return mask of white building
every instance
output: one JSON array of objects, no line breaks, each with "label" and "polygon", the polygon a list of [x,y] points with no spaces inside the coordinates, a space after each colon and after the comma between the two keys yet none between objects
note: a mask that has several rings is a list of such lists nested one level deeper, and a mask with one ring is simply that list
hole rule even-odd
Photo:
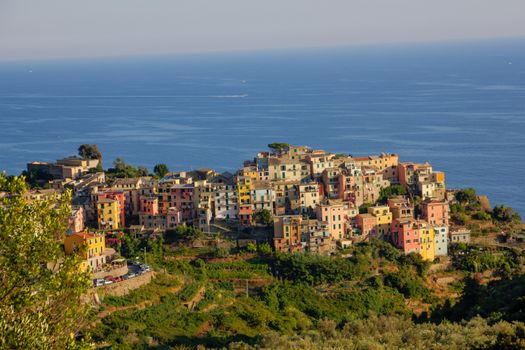
[{"label": "white building", "polygon": [[236,219],[238,214],[238,199],[237,188],[235,184],[231,183],[225,183],[221,184],[217,184],[216,186],[214,198],[214,214],[216,219]]},{"label": "white building", "polygon": [[449,231],[448,226],[444,225],[440,226],[435,226],[433,227],[435,232],[435,256],[444,256],[448,255],[448,248],[447,250],[448,242],[448,235]]}]

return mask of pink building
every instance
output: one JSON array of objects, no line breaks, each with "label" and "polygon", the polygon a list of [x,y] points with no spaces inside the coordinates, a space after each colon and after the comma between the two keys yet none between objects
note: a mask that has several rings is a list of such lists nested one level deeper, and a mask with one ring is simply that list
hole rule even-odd
[{"label": "pink building", "polygon": [[349,213],[349,209],[347,205],[342,203],[324,203],[316,206],[316,215],[318,220],[326,223],[328,231],[333,239],[339,240],[343,238],[346,231],[346,224],[348,219]]},{"label": "pink building", "polygon": [[368,241],[376,235],[376,230],[375,232],[377,221],[376,217],[372,215],[367,213],[368,214],[358,214],[356,217],[356,223],[360,233],[360,237],[359,237],[361,241]]},{"label": "pink building", "polygon": [[83,207],[73,207],[72,210],[71,215],[69,219],[69,229],[70,233],[76,233],[84,231],[85,227],[85,212]]},{"label": "pink building", "polygon": [[449,205],[447,202],[435,200],[428,200],[423,201],[421,206],[422,208],[422,218],[430,224],[440,226],[445,225],[449,225]]},{"label": "pink building", "polygon": [[419,241],[420,224],[416,220],[409,218],[405,218],[401,219],[394,219],[391,226],[391,234],[394,245],[402,250],[406,254],[413,252],[419,253],[420,242]]},{"label": "pink building", "polygon": [[116,200],[119,202],[120,214],[120,227],[125,227],[125,210],[126,200],[125,195],[123,191],[105,191],[103,192],[98,194],[97,197],[97,202],[104,199],[109,199]]},{"label": "pink building", "polygon": [[182,222],[191,225],[196,215],[194,203],[194,196],[195,188],[193,184],[180,184],[171,186],[168,191],[165,197],[167,203],[163,203],[166,211],[170,208],[176,208],[180,213]]}]

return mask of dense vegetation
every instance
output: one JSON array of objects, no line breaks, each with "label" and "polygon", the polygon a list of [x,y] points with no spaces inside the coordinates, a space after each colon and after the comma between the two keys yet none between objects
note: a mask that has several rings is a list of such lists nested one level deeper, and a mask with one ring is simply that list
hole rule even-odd
[{"label": "dense vegetation", "polygon": [[23,178],[12,177],[8,179],[4,174],[0,174],[0,191],[4,191],[8,194],[0,199],[0,349],[89,349],[91,344],[74,339],[86,321],[88,306],[80,302],[82,294],[86,292],[89,285],[88,274],[79,272],[80,262],[76,255],[66,256],[62,248],[62,236],[67,226],[67,219],[70,213],[69,201],[71,196],[67,193],[60,198],[56,197],[48,201],[28,202],[23,195],[26,190],[26,184]]},{"label": "dense vegetation", "polygon": [[[458,300],[439,300],[428,284],[429,264],[414,254],[405,256],[387,242],[375,241],[354,246],[349,257],[324,257],[313,254],[259,254],[256,246],[219,260],[206,252],[191,256],[191,251],[184,250],[188,255],[173,255],[173,250],[164,252],[158,264],[167,272],[158,274],[150,284],[122,297],[108,297],[103,302],[109,306],[127,307],[103,318],[98,326],[92,330],[95,341],[105,341],[120,349],[142,347],[160,348],[205,346],[210,347],[281,349],[293,346],[303,349],[332,348],[366,348],[381,349],[414,347],[473,348],[488,349],[522,347],[525,336],[523,323],[507,323],[523,320],[522,299],[525,295],[523,276],[517,273],[501,281],[495,281],[485,286],[468,277],[464,282]],[[417,314],[411,305],[418,305],[427,311]],[[471,246],[455,248],[459,260],[461,249],[468,252]],[[468,273],[459,261],[453,268]],[[500,298],[501,303],[490,303],[493,297]],[[148,302],[147,308],[132,307]],[[509,252],[508,259],[520,259]],[[442,320],[452,320],[459,323],[441,323]],[[488,320],[475,318],[478,313]],[[505,299],[504,292],[511,291]]]},{"label": "dense vegetation", "polygon": [[106,169],[106,175],[110,178],[130,178],[146,176],[150,175],[148,169],[143,166],[136,167],[132,165],[128,164],[121,158],[117,158],[113,163],[113,168]]},{"label": "dense vegetation", "polygon": [[[147,252],[147,261],[157,272],[150,283],[123,296],[104,296],[97,320],[86,330],[98,345],[121,349],[144,348],[226,347],[232,349],[338,348],[371,349],[410,348],[493,349],[520,349],[525,347],[525,280],[522,251],[501,246],[490,248],[460,243],[450,246],[451,263],[440,273],[430,271],[431,264],[416,254],[403,255],[386,241],[374,241],[357,245],[331,257],[305,253],[296,255],[272,253],[269,243],[250,243],[243,249],[234,248],[232,244],[188,248],[196,241],[211,240],[201,230],[182,226],[160,236],[138,237],[122,232],[107,240],[126,258],[142,258]],[[17,196],[4,198],[0,210],[0,268],[8,273],[0,274],[0,348],[88,348],[90,339],[79,332],[87,319],[87,307],[78,301],[86,289],[87,276],[76,272],[78,261],[63,256],[56,234],[63,229],[68,210],[66,194],[62,199],[31,206]],[[486,223],[487,227],[509,230],[521,223],[521,218],[510,208],[502,206],[490,208],[471,188],[456,192],[456,203],[450,207],[455,223],[473,224]],[[147,169],[132,167],[119,158],[107,174],[112,177],[129,177],[147,174]],[[23,182],[1,176],[0,187],[18,195],[25,190]],[[58,274],[42,268],[42,263],[63,258],[63,268]],[[381,191],[381,202],[404,192],[403,188],[393,186]],[[253,218],[260,225],[271,225],[271,213],[262,211]],[[454,276],[454,281],[438,292],[435,281],[440,276]],[[92,145],[83,145],[82,156],[100,159]],[[158,178],[169,171],[162,163],[153,170]],[[275,143],[271,149],[277,152],[289,146]],[[34,235],[37,226],[46,234]],[[359,210],[366,212],[366,205]],[[57,205],[63,210],[55,211]]]},{"label": "dense vegetation", "polygon": [[475,190],[471,188],[466,188],[455,193],[455,197],[456,203],[451,204],[450,208],[452,219],[456,222],[463,225],[468,224],[472,219],[482,221],[491,221],[500,226],[506,224],[521,224],[521,217],[513,208],[502,205],[497,205],[492,208],[486,206],[489,204],[484,202],[480,196],[478,196]]}]

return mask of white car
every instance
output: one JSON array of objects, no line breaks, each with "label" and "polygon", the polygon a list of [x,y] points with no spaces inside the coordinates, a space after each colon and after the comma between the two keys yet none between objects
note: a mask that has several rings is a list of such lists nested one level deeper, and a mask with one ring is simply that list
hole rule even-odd
[{"label": "white car", "polygon": [[93,282],[94,286],[96,287],[105,285],[105,280],[101,278],[96,278],[98,279],[94,279]]}]

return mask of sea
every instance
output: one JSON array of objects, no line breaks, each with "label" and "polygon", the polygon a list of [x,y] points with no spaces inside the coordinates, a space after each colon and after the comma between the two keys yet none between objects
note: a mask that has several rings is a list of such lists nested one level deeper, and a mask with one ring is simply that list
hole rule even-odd
[{"label": "sea", "polygon": [[49,161],[75,154],[79,145],[85,143],[97,143],[104,155],[104,167],[110,167],[115,158],[121,157],[128,163],[152,168],[156,163],[166,163],[171,170],[186,170],[205,167],[232,172],[272,142],[283,142],[357,156],[390,152],[398,153],[401,161],[430,162],[436,170],[445,171],[448,188],[474,187],[478,193],[489,196],[491,203],[510,205],[525,217],[525,39],[449,42],[331,48],[85,59],[25,60],[0,63],[0,168],[11,174],[19,174],[29,161]]}]

